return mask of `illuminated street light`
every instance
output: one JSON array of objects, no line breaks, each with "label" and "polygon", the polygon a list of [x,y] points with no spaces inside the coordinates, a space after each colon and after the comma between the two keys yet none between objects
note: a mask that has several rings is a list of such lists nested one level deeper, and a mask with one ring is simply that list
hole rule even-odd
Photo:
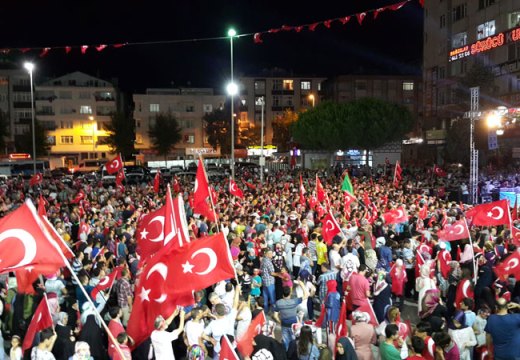
[{"label": "illuminated street light", "polygon": [[35,129],[35,117],[34,100],[33,77],[34,64],[30,62],[25,62],[24,65],[25,69],[29,72],[30,78],[31,105],[32,132],[33,164],[33,175],[37,174],[36,173],[36,152]]},{"label": "illuminated street light", "polygon": [[501,116],[494,112],[488,115],[486,119],[487,125],[490,128],[495,128],[500,127],[501,123]]},{"label": "illuminated street light", "polygon": [[496,135],[500,136],[504,134],[504,129],[497,129],[496,131]]},{"label": "illuminated street light", "polygon": [[233,39],[237,34],[234,28],[230,28],[228,31],[228,35],[230,39],[230,82],[227,87],[227,91],[231,98],[231,104],[230,108],[231,112],[231,174],[233,181],[235,178],[235,160],[234,147],[235,147],[234,130],[235,126],[234,121],[234,96],[238,94],[238,86],[234,82],[234,76],[233,53]]},{"label": "illuminated street light", "polygon": [[315,98],[314,94],[310,94],[308,97],[310,101],[311,99],[313,109],[315,106]]}]

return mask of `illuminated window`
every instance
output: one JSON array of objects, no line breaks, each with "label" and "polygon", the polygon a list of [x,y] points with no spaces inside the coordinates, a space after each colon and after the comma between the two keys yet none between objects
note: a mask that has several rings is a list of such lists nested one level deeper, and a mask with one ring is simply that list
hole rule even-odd
[{"label": "illuminated window", "polygon": [[311,82],[309,81],[301,81],[301,90],[311,90]]},{"label": "illuminated window", "polygon": [[213,111],[213,107],[212,104],[203,104],[203,112],[206,113],[211,113]]},{"label": "illuminated window", "polygon": [[467,33],[465,32],[461,32],[454,35],[453,34],[452,41],[452,48],[456,48],[464,46],[467,44]]},{"label": "illuminated window", "polygon": [[486,22],[477,26],[477,39],[479,40],[494,35],[496,31],[495,23],[495,19],[490,21]]},{"label": "illuminated window", "polygon": [[150,104],[150,112],[158,112],[160,111],[160,107],[159,104]]},{"label": "illuminated window", "polygon": [[184,135],[184,139],[185,143],[193,144],[195,141],[195,135]]},{"label": "illuminated window", "polygon": [[412,82],[403,82],[402,86],[404,91],[413,91],[414,89],[414,83]]},{"label": "illuminated window", "polygon": [[60,128],[65,129],[71,129],[73,128],[73,124],[72,121],[60,121]]},{"label": "illuminated window", "polygon": [[60,143],[63,144],[73,144],[73,136],[61,136],[60,139]]},{"label": "illuminated window", "polygon": [[518,27],[520,26],[520,11],[516,11],[518,12],[513,12],[508,15],[508,22],[509,28],[513,28]]},{"label": "illuminated window", "polygon": [[93,144],[93,137],[91,136],[81,136],[81,144],[85,145],[86,144]]},{"label": "illuminated window", "polygon": [[286,90],[294,90],[293,85],[293,80],[283,80],[283,89]]},{"label": "illuminated window", "polygon": [[92,114],[92,107],[87,105],[84,105],[80,106],[80,114]]}]

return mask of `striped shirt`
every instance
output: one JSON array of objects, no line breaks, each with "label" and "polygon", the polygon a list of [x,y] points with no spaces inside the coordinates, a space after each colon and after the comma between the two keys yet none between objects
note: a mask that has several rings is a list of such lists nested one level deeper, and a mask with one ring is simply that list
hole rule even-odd
[{"label": "striped shirt", "polygon": [[274,266],[270,258],[264,257],[261,264],[262,282],[263,287],[267,287],[275,284],[275,278],[270,274],[274,272],[275,272]]},{"label": "striped shirt", "polygon": [[132,291],[130,283],[125,278],[121,278],[118,283],[117,286],[117,292],[118,306],[122,308],[125,307],[129,306],[128,297],[132,295]]},{"label": "striped shirt", "polygon": [[327,282],[330,280],[336,280],[337,275],[334,271],[330,270],[325,273],[319,276],[318,280],[319,288],[319,297],[321,301],[324,301],[326,297],[327,293]]}]

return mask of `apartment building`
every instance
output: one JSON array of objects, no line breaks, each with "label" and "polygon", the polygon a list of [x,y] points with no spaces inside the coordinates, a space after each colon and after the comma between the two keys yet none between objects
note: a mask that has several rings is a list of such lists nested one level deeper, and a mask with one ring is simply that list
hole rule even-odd
[{"label": "apartment building", "polygon": [[112,83],[80,72],[75,72],[35,85],[35,109],[37,118],[46,131],[48,144],[51,145],[50,153],[52,157],[59,157],[63,159],[63,164],[70,167],[76,165],[85,159],[102,159],[110,156],[108,146],[102,144],[104,139],[108,134],[104,129],[104,125],[111,120],[110,115],[117,111],[117,91]]},{"label": "apartment building", "polygon": [[204,115],[224,106],[226,99],[225,95],[215,95],[212,88],[152,88],[146,90],[145,94],[133,94],[136,137],[136,148],[144,157],[145,161],[164,159],[158,156],[151,149],[151,143],[149,135],[149,131],[154,124],[156,116],[161,113],[171,113],[177,120],[182,132],[182,138],[180,143],[176,144],[175,148],[170,154],[170,159],[196,158],[199,154],[215,156],[220,156],[219,149],[213,149],[207,141],[204,131]]}]

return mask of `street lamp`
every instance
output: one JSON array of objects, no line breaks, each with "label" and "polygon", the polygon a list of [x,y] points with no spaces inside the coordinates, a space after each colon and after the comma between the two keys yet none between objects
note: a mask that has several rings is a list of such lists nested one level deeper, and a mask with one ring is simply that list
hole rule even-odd
[{"label": "street lamp", "polygon": [[314,94],[310,94],[308,97],[309,100],[311,100],[312,104],[313,109],[315,106],[315,98]]},{"label": "street lamp", "polygon": [[234,82],[233,56],[233,39],[237,34],[235,30],[232,28],[228,30],[228,35],[230,39],[230,82],[227,87],[227,91],[231,98],[231,108],[230,106],[231,114],[231,174],[233,181],[235,178],[235,171],[234,167],[235,163],[234,144],[235,146],[234,129],[234,97],[238,92],[238,86]]},{"label": "street lamp", "polygon": [[36,152],[35,129],[35,118],[34,99],[33,80],[33,76],[34,64],[30,62],[25,62],[24,65],[25,69],[29,72],[30,78],[31,105],[32,130],[32,137],[33,159],[33,175],[36,174]]},{"label": "street lamp", "polygon": [[93,146],[92,151],[93,149],[93,154],[94,158],[96,158],[95,153],[95,125],[96,125],[94,116],[89,116],[88,118],[92,123],[92,140]]},{"label": "street lamp", "polygon": [[261,107],[261,154],[259,162],[260,166],[260,183],[263,184],[264,170],[265,163],[264,150],[264,116],[265,102],[265,98],[262,96],[257,99],[255,105],[260,105]]}]

